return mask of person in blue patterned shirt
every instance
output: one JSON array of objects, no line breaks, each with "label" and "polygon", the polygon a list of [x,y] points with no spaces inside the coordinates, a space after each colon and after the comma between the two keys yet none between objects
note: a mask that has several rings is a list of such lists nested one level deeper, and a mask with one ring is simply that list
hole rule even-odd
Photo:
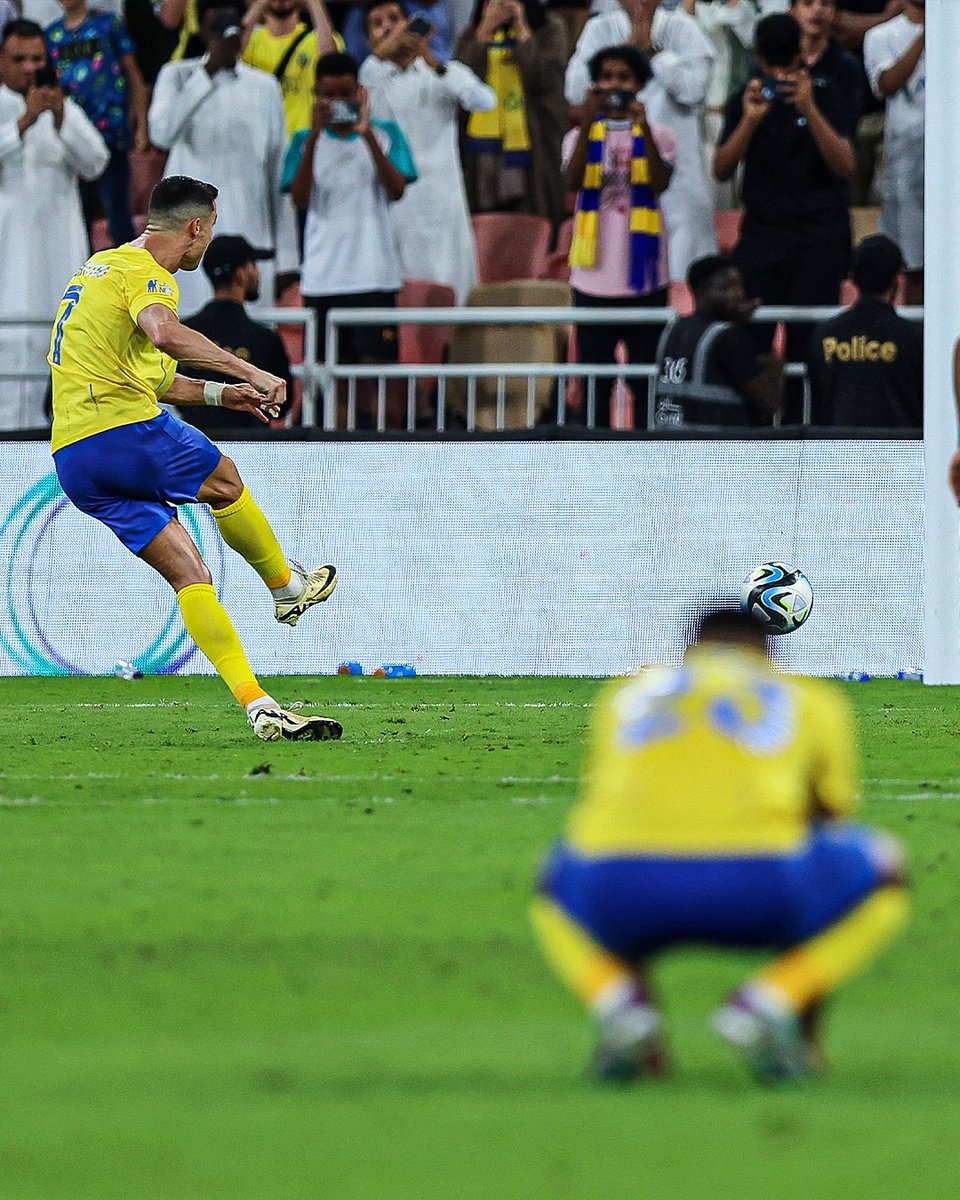
[{"label": "person in blue patterned shirt", "polygon": [[98,180],[81,185],[84,212],[89,228],[98,197],[115,246],[135,238],[130,209],[128,152],[132,144],[138,150],[147,149],[147,91],[122,17],[89,8],[85,0],[63,0],[64,18],[47,27],[46,38],[51,64],[57,69],[65,92],[79,105],[104,138],[111,153],[110,163]]}]

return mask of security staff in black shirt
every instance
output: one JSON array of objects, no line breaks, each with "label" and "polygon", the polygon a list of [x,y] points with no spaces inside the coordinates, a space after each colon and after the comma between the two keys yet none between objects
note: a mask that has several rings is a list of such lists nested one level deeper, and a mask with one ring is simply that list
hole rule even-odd
[{"label": "security staff in black shirt", "polygon": [[[755,51],[761,74],[729,98],[725,125],[715,157],[714,175],[726,182],[743,162],[743,199],[745,213],[739,240],[732,257],[741,271],[747,291],[769,305],[798,305],[837,304],[850,259],[849,183],[856,166],[852,140],[856,115],[831,82],[823,79],[818,86],[802,65],[800,27],[793,17],[777,13],[758,22],[755,35]],[[809,338],[810,324],[787,327],[787,359],[802,360]],[[787,422],[800,420],[802,392],[797,388],[792,405],[788,396]],[[772,340],[772,327],[757,335]]]},{"label": "security staff in black shirt", "polygon": [[923,413],[923,367],[921,324],[898,317],[893,305],[903,261],[898,245],[880,234],[864,240],[852,253],[850,276],[860,292],[859,301],[839,315],[814,327],[807,364],[813,393],[813,424],[852,427],[921,429]]},{"label": "security staff in black shirt", "polygon": [[747,299],[740,273],[729,257],[713,256],[692,263],[686,280],[697,301],[694,314],[674,322],[663,332],[657,354],[656,421],[657,428],[712,429],[721,427],[769,424],[771,416],[779,410],[783,376],[783,362],[773,354],[758,354],[756,342],[745,328],[760,301]]},{"label": "security staff in black shirt", "polygon": [[[202,333],[218,345],[240,358],[285,380],[290,395],[291,384],[289,359],[279,334],[273,329],[249,317],[244,307],[244,301],[254,301],[259,297],[260,275],[256,262],[273,256],[273,251],[255,249],[243,236],[219,235],[212,240],[202,260],[203,267],[214,288],[214,299],[193,316],[184,320],[184,324]],[[250,415],[219,407],[192,406],[179,410],[181,418],[208,432],[235,428],[260,429],[264,428]],[[221,378],[193,370],[184,372],[198,378]]]}]

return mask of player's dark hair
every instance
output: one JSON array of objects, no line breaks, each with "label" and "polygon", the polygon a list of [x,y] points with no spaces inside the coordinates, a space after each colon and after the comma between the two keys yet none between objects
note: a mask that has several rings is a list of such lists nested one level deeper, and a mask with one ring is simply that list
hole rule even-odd
[{"label": "player's dark hair", "polygon": [[737,601],[732,600],[725,604],[718,604],[697,615],[693,622],[689,640],[691,644],[707,643],[745,644],[764,652],[769,650],[769,640],[764,627],[760,622],[740,609]]},{"label": "player's dark hair", "polygon": [[402,10],[405,15],[409,15],[406,5],[400,0],[369,0],[363,7],[363,20],[365,33],[369,36],[369,19],[371,12],[375,9],[391,4],[395,4]]},{"label": "player's dark hair", "polygon": [[800,53],[801,39],[801,31],[798,22],[788,14],[771,14],[763,19],[757,24],[754,37],[754,51],[770,67],[789,67],[793,65]]},{"label": "player's dark hair", "polygon": [[40,25],[33,21],[26,19],[16,19],[11,21],[4,27],[0,44],[0,48],[5,47],[10,38],[17,37],[23,39],[39,39],[44,40],[44,32]]},{"label": "player's dark hair", "polygon": [[627,45],[605,47],[598,51],[590,60],[588,66],[589,75],[592,83],[596,83],[604,64],[609,61],[616,61],[625,63],[636,77],[638,89],[643,88],[652,76],[652,70],[647,57],[637,48]]},{"label": "player's dark hair", "polygon": [[318,82],[322,77],[339,78],[350,76],[357,80],[359,69],[356,60],[349,54],[338,52],[331,52],[320,57],[317,63],[315,77]]},{"label": "player's dark hair", "polygon": [[881,296],[894,287],[897,277],[904,265],[900,247],[885,235],[875,235],[865,239],[854,249],[851,259],[850,277],[861,293],[872,296]]},{"label": "player's dark hair", "polygon": [[160,181],[153,190],[149,205],[148,224],[169,228],[178,228],[187,222],[210,212],[218,195],[218,188],[211,184],[185,176],[170,176]]}]

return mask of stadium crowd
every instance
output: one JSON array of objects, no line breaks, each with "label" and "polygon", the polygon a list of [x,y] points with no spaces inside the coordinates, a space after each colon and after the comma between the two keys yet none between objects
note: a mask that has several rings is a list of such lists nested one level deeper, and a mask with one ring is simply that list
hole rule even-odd
[{"label": "stadium crowd", "polygon": [[[919,349],[895,322],[891,300],[923,303],[924,0],[592,0],[330,0],[252,0],[246,10],[228,0],[101,0],[0,0],[0,318],[51,316],[71,274],[90,251],[127,241],[142,227],[150,188],[163,174],[201,177],[219,187],[217,233],[232,240],[210,269],[178,274],[181,313],[189,319],[215,300],[232,349],[258,307],[306,303],[323,319],[331,306],[393,307],[410,280],[432,286],[433,302],[465,304],[478,283],[520,275],[568,283],[573,308],[676,307],[697,314],[704,337],[716,322],[687,282],[726,277],[747,302],[808,306],[853,301],[851,210],[879,209],[880,267],[859,266],[872,280],[896,259],[893,288],[882,278],[834,343],[832,370],[865,368],[879,403],[833,403],[821,362],[823,336],[806,323],[778,331],[750,322],[702,372],[697,385],[737,395],[762,376],[765,401],[726,409],[721,425],[800,421],[800,393],[771,397],[770,364],[810,359],[818,424],[917,426]],[[682,387],[699,342],[664,366],[659,327],[574,324],[580,362],[660,362],[667,390],[662,423],[683,425]],[[31,428],[47,423],[46,382],[9,379],[42,367],[50,333],[38,324],[0,326],[0,429]],[[397,329],[345,330],[341,361],[388,362],[398,359]],[[611,424],[611,380],[596,388],[596,424]],[[256,258],[234,262],[242,239]],[[888,386],[909,402],[886,400]],[[576,394],[567,419],[578,419]]]}]

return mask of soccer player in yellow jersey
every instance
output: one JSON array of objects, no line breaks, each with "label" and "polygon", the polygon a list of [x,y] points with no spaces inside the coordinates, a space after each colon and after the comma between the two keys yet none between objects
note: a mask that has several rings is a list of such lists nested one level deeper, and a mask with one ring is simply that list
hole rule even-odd
[{"label": "soccer player in yellow jersey", "polygon": [[717,609],[703,617],[681,669],[655,668],[611,686],[598,704],[582,795],[545,867],[531,916],[549,962],[598,1019],[601,1035],[594,1068],[601,1077],[622,1080],[660,1072],[664,1064],[661,1015],[653,1003],[647,974],[652,956],[682,944],[774,949],[778,955],[734,994],[712,1019],[714,1029],[745,1056],[758,1076],[773,1083],[808,1074],[817,1066],[816,1021],[824,998],[867,964],[902,925],[907,911],[901,855],[892,838],[846,822],[857,797],[852,715],[842,695],[823,682],[788,678],[771,670],[762,626],[738,611]]},{"label": "soccer player in yellow jersey", "polygon": [[[196,270],[214,233],[217,188],[198,180],[176,176],[162,180],[153,191],[146,229],[136,241],[93,255],[70,279],[57,313],[48,357],[53,381],[52,451],[61,488],[76,507],[108,526],[126,547],[160,573],[175,590],[186,629],[243,706],[256,735],[262,739],[327,740],[343,734],[339,722],[321,717],[302,717],[285,710],[265,692],[252,671],[229,616],[219,602],[197,546],[177,518],[176,504],[209,503],[223,539],[250,563],[273,594],[276,620],[292,626],[308,608],[329,598],[337,582],[335,567],[327,565],[308,571],[287,561],[267,520],[240,478],[236,466],[199,431],[158,408],[159,399],[179,405],[214,404],[252,413],[265,422],[285,400],[285,382],[226,351],[178,320],[176,270]],[[178,361],[241,380],[236,384],[203,382],[176,373]]]}]

